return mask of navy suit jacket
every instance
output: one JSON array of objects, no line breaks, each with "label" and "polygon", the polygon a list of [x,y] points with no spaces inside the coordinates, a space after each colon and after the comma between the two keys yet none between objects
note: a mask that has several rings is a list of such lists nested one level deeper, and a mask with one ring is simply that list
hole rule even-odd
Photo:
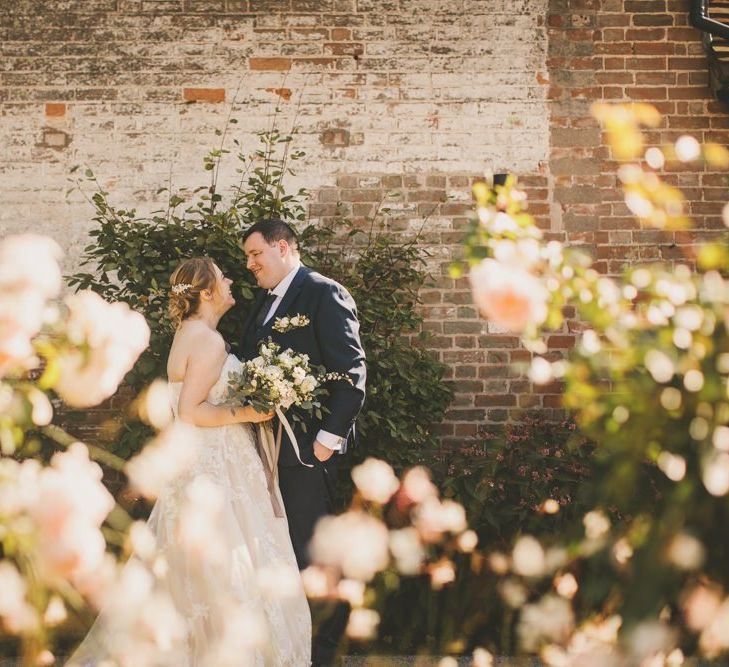
[{"label": "navy suit jacket", "polygon": [[[336,282],[303,266],[298,271],[275,312],[263,326],[256,328],[255,319],[265,298],[266,290],[259,290],[251,310],[244,323],[241,350],[245,360],[258,356],[258,344],[269,337],[283,349],[290,348],[296,352],[308,354],[312,366],[324,366],[327,372],[335,372],[348,375],[353,384],[342,381],[328,383],[328,394],[323,401],[323,419],[319,420],[315,416],[302,413],[306,432],[298,422],[291,420],[303,462],[314,462],[313,443],[320,428],[346,439],[351,436],[355,419],[364,403],[366,375],[365,356],[359,337],[359,326],[355,302],[345,288]],[[309,325],[281,333],[273,330],[276,318],[298,315],[308,316]],[[300,465],[284,430],[279,466],[293,466]],[[346,451],[346,442],[341,452]]]}]

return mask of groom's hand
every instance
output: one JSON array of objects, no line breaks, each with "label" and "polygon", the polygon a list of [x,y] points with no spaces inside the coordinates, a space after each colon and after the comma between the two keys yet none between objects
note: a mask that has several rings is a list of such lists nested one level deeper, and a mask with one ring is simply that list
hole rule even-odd
[{"label": "groom's hand", "polygon": [[320,443],[317,439],[316,441],[315,439],[313,447],[315,457],[321,462],[327,461],[333,454],[333,450]]}]

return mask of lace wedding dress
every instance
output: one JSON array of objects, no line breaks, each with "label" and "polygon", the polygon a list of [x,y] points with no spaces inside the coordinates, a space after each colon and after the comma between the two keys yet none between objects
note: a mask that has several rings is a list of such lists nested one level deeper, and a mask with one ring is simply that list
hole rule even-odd
[{"label": "lace wedding dress", "polygon": [[[285,517],[276,517],[267,485],[267,477],[256,447],[254,431],[250,423],[222,427],[194,427],[197,455],[192,465],[161,493],[147,522],[156,539],[157,552],[163,556],[166,572],[162,578],[163,592],[171,598],[178,613],[185,620],[184,639],[148,664],[180,667],[223,667],[227,664],[247,667],[301,667],[310,665],[311,617],[297,568]],[[119,634],[115,628],[114,610],[105,608],[89,633],[66,666],[126,665],[130,656],[119,660],[115,648],[123,652],[130,647],[119,647]],[[199,488],[215,489],[210,522],[219,528],[215,540],[204,544],[202,559],[180,543],[180,531],[188,529],[180,519],[191,499],[191,490],[201,479],[207,486],[196,485],[201,503],[207,509],[205,495],[199,495]],[[218,404],[225,398],[228,372],[240,370],[241,362],[233,355],[227,356],[219,379],[209,392],[209,403]],[[176,419],[181,383],[170,383],[173,411]],[[131,567],[138,559],[134,556],[124,569]],[[141,664],[140,656],[131,659]]]}]

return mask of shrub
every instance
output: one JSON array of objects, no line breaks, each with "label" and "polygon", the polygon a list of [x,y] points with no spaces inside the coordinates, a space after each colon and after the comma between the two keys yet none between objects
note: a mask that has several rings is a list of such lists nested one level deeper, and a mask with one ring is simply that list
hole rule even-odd
[{"label": "shrub", "polygon": [[[420,337],[419,291],[428,278],[424,268],[424,251],[418,247],[418,239],[400,240],[384,232],[380,217],[369,231],[360,230],[339,218],[326,227],[304,226],[306,190],[286,195],[282,180],[303,153],[291,150],[294,133],[284,136],[274,131],[259,134],[262,147],[248,158],[238,151],[240,181],[223,196],[217,177],[220,161],[227,152],[223,148],[209,152],[203,164],[211,176],[211,185],[170,195],[168,208],[140,218],[134,209],[113,206],[89,169],[84,176],[97,190],[90,198],[95,212],[90,244],[86,247],[82,265],[89,268],[70,277],[70,284],[78,289],[92,288],[111,301],[124,301],[144,314],[152,330],[150,346],[126,380],[135,390],[166,374],[166,357],[173,332],[165,310],[169,274],[183,258],[203,254],[211,256],[232,281],[236,305],[220,323],[220,331],[236,352],[240,326],[251,303],[255,283],[246,269],[241,239],[246,228],[263,217],[276,216],[300,228],[303,262],[345,284],[357,302],[369,372],[366,403],[357,425],[360,444],[350,461],[372,452],[393,462],[398,468],[422,457],[423,452],[437,444],[428,426],[442,419],[452,393],[442,380],[444,367],[422,348],[411,345],[410,337]],[[140,423],[127,420],[114,446],[118,455],[128,457],[148,435]]]}]

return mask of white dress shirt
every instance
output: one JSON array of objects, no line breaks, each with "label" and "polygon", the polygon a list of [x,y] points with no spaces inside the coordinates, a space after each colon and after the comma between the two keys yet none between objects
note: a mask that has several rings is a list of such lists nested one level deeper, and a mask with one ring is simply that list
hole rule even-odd
[{"label": "white dress shirt", "polygon": [[301,263],[297,261],[295,268],[290,271],[273,289],[269,290],[269,294],[275,294],[277,298],[273,302],[264,320],[264,324],[268,322],[274,314],[281,301],[285,295],[301,265]]},{"label": "white dress shirt", "polygon": [[[295,267],[272,289],[268,293],[275,294],[277,298],[273,302],[264,320],[264,324],[269,321],[276,311],[279,305],[289,288],[296,274],[301,266],[301,262],[297,262]],[[334,451],[340,451],[345,441],[345,439],[321,429],[316,436],[316,440],[321,444]]]}]

